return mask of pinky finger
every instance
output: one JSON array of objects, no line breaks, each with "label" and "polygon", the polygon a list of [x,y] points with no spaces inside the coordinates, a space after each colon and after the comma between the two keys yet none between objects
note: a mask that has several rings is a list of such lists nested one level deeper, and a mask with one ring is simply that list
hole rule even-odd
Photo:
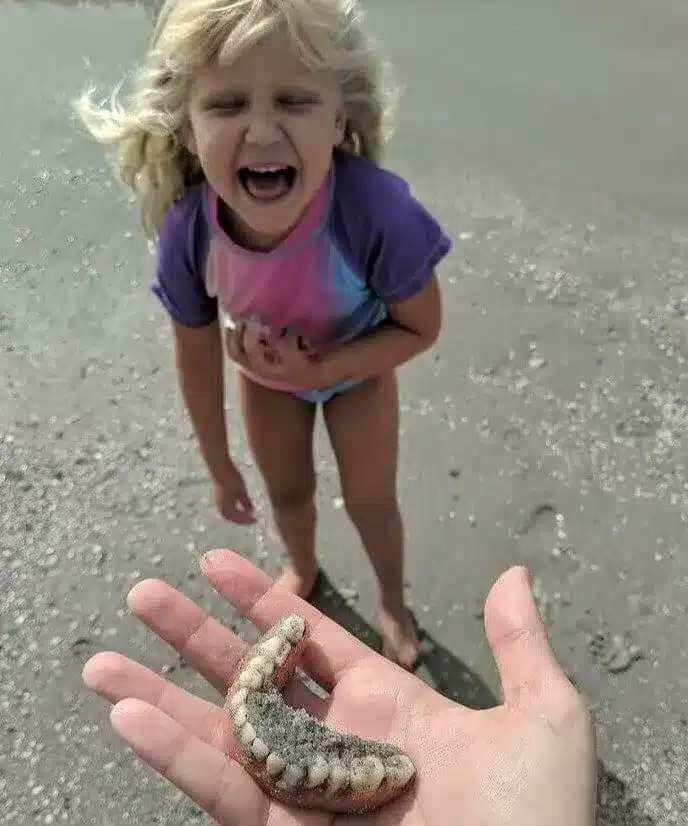
[{"label": "pinky finger", "polygon": [[180,724],[157,708],[137,699],[125,699],[115,705],[110,712],[111,725],[140,758],[184,793],[215,819],[220,826],[259,826],[267,821],[267,798],[240,766],[218,750],[190,733]]}]

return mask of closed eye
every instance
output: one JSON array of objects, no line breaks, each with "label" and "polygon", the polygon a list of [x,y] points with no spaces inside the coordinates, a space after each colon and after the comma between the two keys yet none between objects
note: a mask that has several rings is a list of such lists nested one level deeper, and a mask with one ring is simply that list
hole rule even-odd
[{"label": "closed eye", "polygon": [[314,97],[305,97],[287,95],[279,97],[278,101],[278,105],[289,110],[304,110],[312,108],[319,104],[319,99]]},{"label": "closed eye", "polygon": [[[216,113],[222,115],[233,115],[246,111],[252,104],[247,96],[235,96],[219,95],[214,97],[210,97],[203,102],[201,108],[205,111]],[[274,101],[274,105],[277,109],[281,109],[291,112],[305,112],[319,105],[321,101],[319,97],[312,95],[294,94],[289,93],[278,96]]]},{"label": "closed eye", "polygon": [[226,103],[218,104],[213,107],[213,111],[222,115],[231,115],[238,114],[244,111],[246,107],[246,103],[236,102],[231,103]]},{"label": "closed eye", "polygon": [[204,110],[221,114],[235,114],[244,110],[248,104],[247,98],[218,98],[216,99],[210,99],[204,102],[203,107]]}]

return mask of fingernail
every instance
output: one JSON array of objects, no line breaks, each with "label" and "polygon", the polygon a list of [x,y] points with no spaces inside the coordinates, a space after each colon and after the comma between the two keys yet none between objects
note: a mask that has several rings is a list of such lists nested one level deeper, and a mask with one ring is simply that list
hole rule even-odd
[{"label": "fingernail", "polygon": [[201,568],[207,568],[215,564],[219,556],[220,551],[216,550],[206,552],[201,556],[200,560],[200,564]]}]

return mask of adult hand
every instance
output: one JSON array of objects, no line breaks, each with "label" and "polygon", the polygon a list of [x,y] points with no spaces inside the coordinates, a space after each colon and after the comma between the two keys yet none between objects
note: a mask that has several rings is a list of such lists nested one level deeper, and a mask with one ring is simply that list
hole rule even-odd
[{"label": "adult hand", "polygon": [[[275,586],[267,574],[232,552],[218,551],[203,556],[201,567],[210,584],[263,632],[286,613],[300,613],[311,629],[300,665],[331,693],[325,701],[314,696],[296,676],[286,688],[286,699],[336,728],[396,744],[410,756],[418,770],[415,786],[400,798],[365,817],[370,826],[455,826],[592,826],[595,822],[596,778],[595,736],[591,718],[581,699],[556,662],[532,598],[526,573],[517,567],[505,572],[492,589],[485,605],[485,627],[502,682],[503,704],[488,710],[472,711],[441,696],[419,679],[380,656],[307,603]],[[221,826],[342,826],[356,822],[351,816],[287,807],[264,795],[246,772],[220,749],[227,742],[228,714],[220,707],[189,694],[138,663],[113,652],[96,654],[84,668],[85,684],[112,703],[111,724],[139,756],[210,813]],[[135,615],[166,641],[224,695],[247,644],[174,589],[158,580],[147,580],[132,588],[127,601]]]}]

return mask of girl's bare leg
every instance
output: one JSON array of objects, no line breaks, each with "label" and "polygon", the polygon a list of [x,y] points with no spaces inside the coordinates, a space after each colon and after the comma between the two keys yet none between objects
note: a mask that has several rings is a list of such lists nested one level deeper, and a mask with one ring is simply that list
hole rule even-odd
[{"label": "girl's bare leg", "polygon": [[291,562],[278,580],[280,585],[304,598],[311,592],[317,575],[317,565],[315,551],[316,518],[315,495],[316,483],[312,449],[315,407],[291,394],[267,389],[238,372],[238,389],[249,445],[266,486],[276,526]]},{"label": "girl's bare leg", "polygon": [[418,641],[413,621],[404,601],[404,530],[397,499],[396,481],[398,457],[398,396],[395,374],[389,374],[368,381],[335,397],[324,406],[325,419],[332,446],[338,462],[345,507],[356,528],[376,574],[378,590],[378,615],[384,655],[406,668],[411,668],[417,659]]}]

